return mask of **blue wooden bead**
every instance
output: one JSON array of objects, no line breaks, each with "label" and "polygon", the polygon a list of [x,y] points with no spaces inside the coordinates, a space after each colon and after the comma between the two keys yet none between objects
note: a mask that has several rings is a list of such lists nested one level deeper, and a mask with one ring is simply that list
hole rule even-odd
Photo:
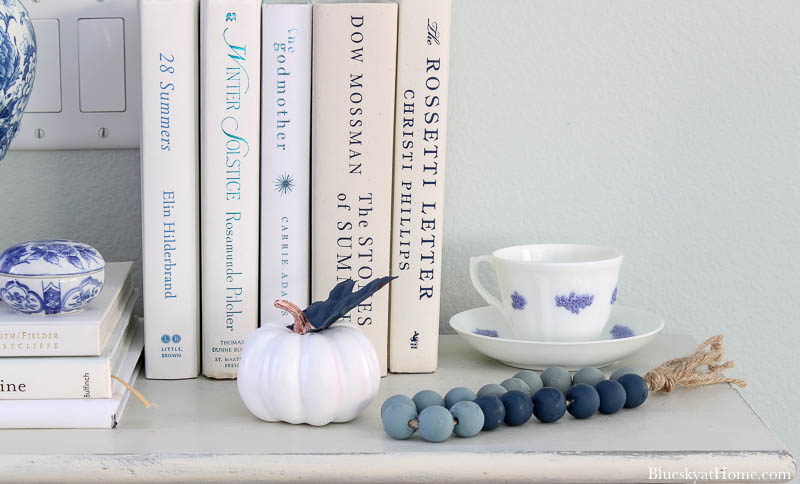
[{"label": "blue wooden bead", "polygon": [[625,408],[634,408],[643,404],[648,397],[649,391],[646,381],[640,376],[636,374],[630,373],[620,377],[617,381],[622,385],[625,390],[626,395]]},{"label": "blue wooden bead", "polygon": [[506,393],[508,390],[504,387],[498,384],[491,383],[485,385],[478,390],[477,396],[479,397],[487,395],[495,395],[499,397]]},{"label": "blue wooden bead", "polygon": [[598,383],[605,379],[605,375],[598,368],[583,368],[576,372],[573,376],[573,385],[580,383],[583,383],[593,387]]},{"label": "blue wooden bead", "polygon": [[599,411],[604,414],[613,414],[620,410],[624,406],[627,396],[624,388],[617,380],[604,380],[595,386],[600,398],[600,404]]},{"label": "blue wooden bead", "polygon": [[529,386],[522,380],[518,378],[508,378],[499,384],[509,391],[520,391],[529,395],[531,395],[531,390]]},{"label": "blue wooden bead", "polygon": [[416,430],[408,425],[409,421],[417,418],[417,413],[414,405],[401,401],[396,401],[386,407],[382,413],[382,421],[384,429],[388,435],[395,439],[404,440],[410,438]]},{"label": "blue wooden bead", "polygon": [[399,394],[388,398],[382,405],[381,410],[381,416],[387,407],[394,403],[403,402],[416,407],[412,399],[404,395]]},{"label": "blue wooden bead", "polygon": [[636,371],[631,368],[627,367],[621,367],[616,370],[611,374],[610,379],[615,380],[617,380],[622,376],[626,374],[637,374]]},{"label": "blue wooden bead", "polygon": [[418,419],[420,436],[424,439],[430,442],[441,442],[447,440],[453,432],[454,426],[454,422],[452,414],[446,408],[439,406],[429,406],[420,413]]},{"label": "blue wooden bead", "polygon": [[539,420],[544,423],[550,423],[558,420],[566,413],[566,402],[564,394],[558,389],[550,387],[545,387],[535,393],[533,397],[533,415]]},{"label": "blue wooden bead", "polygon": [[550,367],[541,374],[541,378],[545,387],[553,387],[565,394],[572,385],[572,379],[568,371],[561,367]]},{"label": "blue wooden bead", "polygon": [[445,400],[436,392],[431,390],[422,390],[414,395],[413,401],[419,414],[426,408],[432,406],[438,406],[445,407]]},{"label": "blue wooden bead", "polygon": [[471,437],[478,434],[483,429],[485,417],[479,405],[471,401],[459,401],[450,408],[450,412],[457,421],[453,432],[460,437]]},{"label": "blue wooden bead", "polygon": [[519,391],[514,390],[508,392],[500,398],[505,408],[505,423],[510,426],[518,426],[524,424],[531,418],[533,411],[533,405],[531,397],[527,394]]},{"label": "blue wooden bead", "polygon": [[505,418],[505,408],[501,400],[495,395],[485,395],[480,397],[479,397],[474,401],[481,409],[484,415],[484,424],[482,430],[493,430],[500,426]]},{"label": "blue wooden bead", "polygon": [[512,377],[517,378],[522,380],[527,384],[530,389],[532,394],[544,387],[543,381],[538,373],[530,370],[522,370],[518,372]]},{"label": "blue wooden bead", "polygon": [[577,383],[570,388],[566,395],[567,402],[569,402],[568,411],[572,416],[578,419],[584,419],[593,416],[598,410],[600,406],[600,396],[593,386],[583,383]]},{"label": "blue wooden bead", "polygon": [[461,401],[468,401],[472,402],[476,398],[476,394],[470,389],[465,387],[457,387],[452,389],[445,395],[444,399],[446,408],[450,409],[453,405]]}]

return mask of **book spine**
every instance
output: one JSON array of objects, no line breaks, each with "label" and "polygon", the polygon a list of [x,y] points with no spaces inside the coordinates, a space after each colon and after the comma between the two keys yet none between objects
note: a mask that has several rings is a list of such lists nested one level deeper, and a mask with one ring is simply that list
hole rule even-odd
[{"label": "book spine", "polygon": [[19,357],[90,355],[97,355],[101,354],[100,342],[99,325],[83,325],[66,327],[62,324],[43,324],[29,325],[21,324],[13,326],[3,326],[0,330],[0,357]]},{"label": "book spine", "polygon": [[202,304],[203,374],[213,378],[235,378],[245,337],[258,327],[258,293],[260,84],[261,0],[202,0],[201,5],[201,190]]},{"label": "book spine", "polygon": [[[397,5],[393,3],[371,3],[335,4],[315,3],[313,16],[312,95],[312,300],[326,299],[333,286],[342,280],[353,279],[359,288],[376,277],[388,275],[390,267],[391,196],[397,18]],[[345,319],[358,324],[374,345],[384,374],[387,369],[389,292],[380,291],[351,312]]]},{"label": "book spine", "polygon": [[70,399],[111,398],[111,380],[110,359],[100,357],[69,357],[59,358],[57,365],[49,356],[40,358],[12,358],[0,360],[0,400]]},{"label": "book spine", "polygon": [[443,229],[444,189],[451,12],[451,0],[400,0],[397,71],[397,92],[395,110],[393,219],[392,238],[392,275],[399,277],[389,286],[391,299],[389,366],[391,372],[408,373],[432,372],[437,369]]},{"label": "book spine", "polygon": [[291,322],[292,318],[285,312],[274,307],[274,300],[287,299],[304,309],[309,303],[310,155],[311,63],[311,4],[265,4],[263,8],[262,68],[261,239],[261,316],[264,321],[282,321]]},{"label": "book spine", "polygon": [[146,356],[146,377],[153,379],[171,379],[198,377],[200,364],[199,249],[199,92],[198,82],[199,0],[139,0],[142,31],[149,33],[141,38],[142,72],[142,124],[141,145],[143,279]]}]

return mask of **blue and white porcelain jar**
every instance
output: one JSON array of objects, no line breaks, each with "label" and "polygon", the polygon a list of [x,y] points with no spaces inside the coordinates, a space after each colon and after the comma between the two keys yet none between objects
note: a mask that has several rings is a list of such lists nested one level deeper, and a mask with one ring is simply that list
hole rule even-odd
[{"label": "blue and white porcelain jar", "polygon": [[36,62],[36,41],[32,21],[25,7],[20,0],[0,0],[0,161],[4,157],[18,128],[33,88]]},{"label": "blue and white porcelain jar", "polygon": [[67,314],[81,311],[100,294],[104,281],[105,260],[96,249],[87,244],[68,240],[41,240],[22,243],[12,246],[0,254],[0,299],[16,310],[28,314]]}]

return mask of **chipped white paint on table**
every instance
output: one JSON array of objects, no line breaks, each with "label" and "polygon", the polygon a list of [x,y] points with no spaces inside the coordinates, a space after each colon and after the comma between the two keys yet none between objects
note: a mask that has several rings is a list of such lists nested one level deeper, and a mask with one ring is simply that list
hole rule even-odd
[{"label": "chipped white paint on table", "polygon": [[[795,476],[795,459],[735,389],[726,384],[653,396],[641,408],[579,421],[567,416],[556,424],[529,423],[517,428],[502,427],[470,439],[452,438],[441,444],[429,444],[417,436],[407,441],[395,441],[383,434],[378,411],[383,400],[394,393],[412,394],[427,387],[442,392],[459,385],[477,388],[486,383],[501,381],[516,372],[473,351],[456,336],[441,337],[439,372],[426,375],[391,375],[383,380],[378,398],[353,422],[319,428],[257,421],[244,409],[233,381],[188,380],[171,382],[140,380],[136,386],[159,406],[148,410],[132,400],[120,426],[114,430],[60,430],[0,431],[0,482],[47,481],[172,481],[197,482],[290,480],[351,482],[448,481],[492,480],[538,482],[643,482],[660,469],[662,481],[668,472],[713,472],[715,468],[731,477],[760,480],[786,481]],[[656,341],[623,364],[643,371],[664,360],[694,351],[695,343],[687,336],[659,336]]]}]

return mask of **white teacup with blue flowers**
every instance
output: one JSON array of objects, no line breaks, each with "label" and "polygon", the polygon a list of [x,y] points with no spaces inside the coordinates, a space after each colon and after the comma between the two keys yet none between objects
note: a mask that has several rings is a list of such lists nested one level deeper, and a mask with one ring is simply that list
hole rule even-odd
[{"label": "white teacup with blue flowers", "polygon": [[[575,244],[539,244],[509,247],[496,250],[490,255],[470,258],[470,275],[473,285],[482,297],[504,315],[516,337],[521,340],[559,342],[592,341],[600,336],[610,316],[617,292],[617,283],[623,255],[615,249]],[[500,295],[499,299],[490,293],[481,283],[478,276],[478,270],[481,262],[488,262],[496,272]]]}]

